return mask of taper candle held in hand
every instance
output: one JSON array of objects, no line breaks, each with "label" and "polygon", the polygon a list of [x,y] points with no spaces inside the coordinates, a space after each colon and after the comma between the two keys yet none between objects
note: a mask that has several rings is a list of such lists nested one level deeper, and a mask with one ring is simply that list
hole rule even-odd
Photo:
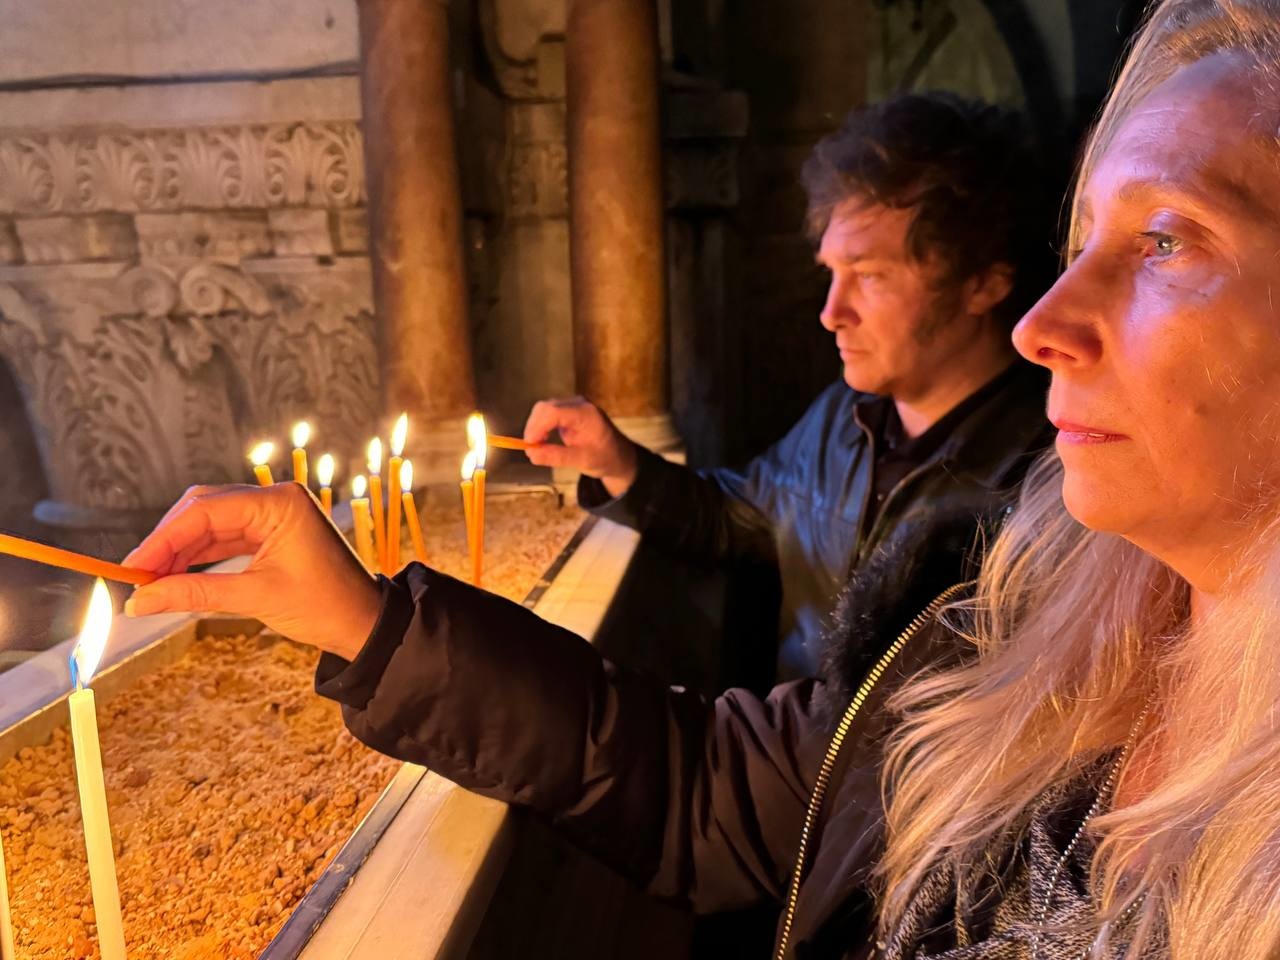
[{"label": "taper candle held in hand", "polygon": [[274,452],[275,443],[268,441],[257,443],[248,454],[257,482],[262,486],[270,486],[274,482],[269,462]]},{"label": "taper candle held in hand", "polygon": [[332,483],[334,476],[336,463],[333,454],[328,453],[321,455],[317,462],[317,479],[320,485],[320,498],[322,510],[326,517],[332,518]]},{"label": "taper candle held in hand", "polygon": [[7,534],[0,533],[0,554],[12,556],[87,575],[135,585],[144,585],[158,578],[155,573],[129,567]]},{"label": "taper candle held in hand", "polygon": [[70,658],[73,690],[68,699],[71,731],[95,918],[102,960],[125,960],[126,954],[113,844],[109,821],[94,694],[89,684],[99,664],[109,636],[112,622],[112,603],[104,582],[100,578],[95,583],[83,629]]},{"label": "taper candle held in hand", "polygon": [[293,479],[304,487],[308,486],[308,465],[306,447],[311,435],[310,425],[305,421],[300,421],[293,426],[291,436],[293,447],[292,455],[293,473]]},{"label": "taper candle held in hand", "polygon": [[402,503],[413,549],[415,558],[419,563],[426,563],[425,541],[422,529],[420,516],[416,507],[412,491],[413,473],[411,460],[404,460],[401,469]]},{"label": "taper candle held in hand", "polygon": [[386,571],[386,518],[383,501],[383,490],[381,472],[383,455],[381,438],[374,437],[369,443],[367,454],[368,477],[375,557],[377,566],[375,572],[379,570]]},{"label": "taper candle held in hand", "polygon": [[387,502],[387,567],[385,571],[388,576],[394,575],[399,570],[401,563],[400,551],[401,537],[401,491],[402,487],[400,474],[408,428],[407,414],[402,413],[395,423],[391,438],[391,456],[389,461]]}]

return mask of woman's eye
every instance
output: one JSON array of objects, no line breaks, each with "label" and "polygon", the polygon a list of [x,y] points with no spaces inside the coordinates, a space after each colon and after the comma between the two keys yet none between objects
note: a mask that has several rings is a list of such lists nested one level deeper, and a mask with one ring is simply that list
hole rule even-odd
[{"label": "woman's eye", "polygon": [[1167,258],[1179,252],[1182,248],[1182,241],[1174,236],[1156,231],[1152,231],[1141,235],[1149,241],[1151,253],[1158,258]]}]

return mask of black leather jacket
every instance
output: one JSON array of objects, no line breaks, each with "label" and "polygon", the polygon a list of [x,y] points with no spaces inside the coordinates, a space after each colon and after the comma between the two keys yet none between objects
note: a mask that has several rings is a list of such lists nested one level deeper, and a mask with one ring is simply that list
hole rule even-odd
[{"label": "black leather jacket", "polygon": [[745,560],[776,566],[781,583],[779,679],[818,675],[827,620],[839,591],[877,549],[899,537],[904,526],[927,525],[936,513],[971,516],[971,534],[1009,502],[1033,457],[1051,442],[1052,433],[1045,417],[1046,375],[1042,369],[1019,360],[1000,388],[965,418],[944,443],[890,491],[872,525],[865,522],[871,505],[876,454],[874,433],[868,426],[888,398],[855,392],[841,381],[827,388],[786,436],[740,471],[725,469],[694,471],[642,450],[637,478],[622,498],[610,499],[602,484],[588,477],[579,482],[579,500],[585,508],[640,531],[647,541],[697,562],[713,565]]},{"label": "black leather jacket", "polygon": [[[340,702],[350,731],[376,750],[427,767],[472,791],[529,809],[651,894],[703,913],[782,905],[784,912],[777,934],[788,960],[866,960],[875,952],[871,875],[882,846],[881,768],[884,739],[895,718],[884,706],[890,692],[925,666],[950,664],[967,653],[962,640],[931,616],[934,605],[912,610],[900,596],[876,616],[881,628],[850,622],[849,632],[870,628],[874,637],[848,638],[861,645],[889,648],[871,675],[796,681],[778,686],[764,700],[735,689],[712,702],[685,688],[667,687],[604,661],[588,643],[519,606],[413,563],[392,580],[382,579],[383,603],[379,622],[355,662],[324,654],[315,677],[319,693]],[[914,572],[912,593],[946,582],[940,569]],[[810,808],[814,818],[801,856],[802,831]],[[847,713],[847,729],[836,736],[834,723]],[[940,597],[959,597],[963,587],[953,587]],[[846,700],[848,686],[859,688],[859,697]]]}]

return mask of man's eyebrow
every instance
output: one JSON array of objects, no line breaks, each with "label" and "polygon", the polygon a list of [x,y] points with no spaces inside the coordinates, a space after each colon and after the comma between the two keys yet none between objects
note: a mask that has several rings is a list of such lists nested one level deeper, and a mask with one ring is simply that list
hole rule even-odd
[{"label": "man's eyebrow", "polygon": [[850,256],[836,255],[826,259],[819,250],[815,255],[815,263],[825,266],[832,261],[837,262],[842,265],[848,266],[871,261],[891,262],[893,258],[874,251],[862,252]]}]

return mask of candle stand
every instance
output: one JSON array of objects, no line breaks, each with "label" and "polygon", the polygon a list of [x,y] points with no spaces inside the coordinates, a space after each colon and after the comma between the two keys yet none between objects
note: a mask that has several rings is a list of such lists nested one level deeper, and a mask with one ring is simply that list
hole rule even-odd
[{"label": "candle stand", "polygon": [[[342,730],[336,708],[307,692],[315,652],[268,633],[255,621],[166,615],[119,623],[94,686],[99,699],[106,776],[115,830],[129,958],[217,955],[219,941],[244,945],[230,955],[276,959],[465,957],[500,880],[516,833],[506,806],[468,793],[423,769],[378,756],[358,745]],[[74,792],[74,778],[52,768],[41,785],[42,759],[65,754],[68,640],[0,675],[0,819],[6,837],[33,837],[19,849],[7,847],[19,955],[33,960],[65,954],[67,937],[92,942],[93,917],[72,883],[58,896],[43,894],[58,945],[42,951],[20,939],[37,906],[22,896],[32,857],[56,857],[84,841],[62,813],[58,782]],[[605,521],[585,520],[571,508],[550,507],[556,521],[530,520],[522,572],[501,569],[502,558],[522,553],[503,537],[504,502],[498,500],[490,515],[494,589],[515,596],[538,613],[589,638],[598,630],[635,549],[636,535]],[[185,804],[200,807],[216,806],[214,826],[172,831],[146,859],[156,875],[138,879],[136,862],[144,818],[168,817]],[[122,766],[110,743],[113,726],[128,730],[151,697],[164,702],[164,687],[184,682],[182,708],[148,721],[156,726]],[[218,780],[248,775],[256,754],[277,748],[270,739],[294,745],[275,767],[282,794],[297,792],[282,807]],[[433,530],[430,510],[425,522],[432,563],[462,574],[468,565],[460,531]],[[256,697],[251,672],[233,670],[235,662],[254,657],[277,676],[278,696]],[[299,748],[293,727],[321,708],[333,712],[319,738]],[[197,737],[231,741],[227,753],[193,751],[165,761]],[[257,852],[251,875],[239,876],[234,869],[239,843]],[[181,915],[183,903],[199,904],[205,890],[218,891],[205,915]],[[160,917],[162,907],[170,932],[143,927],[142,916]],[[206,713],[219,717],[219,729],[199,728]],[[335,508],[335,521],[350,524],[345,504]],[[280,671],[298,673],[291,686],[278,683]],[[5,782],[23,777],[22,789],[4,793]],[[241,770],[218,769],[234,763],[223,756],[240,757]],[[254,740],[255,726],[277,733]],[[68,869],[85,873],[82,860]]]}]

